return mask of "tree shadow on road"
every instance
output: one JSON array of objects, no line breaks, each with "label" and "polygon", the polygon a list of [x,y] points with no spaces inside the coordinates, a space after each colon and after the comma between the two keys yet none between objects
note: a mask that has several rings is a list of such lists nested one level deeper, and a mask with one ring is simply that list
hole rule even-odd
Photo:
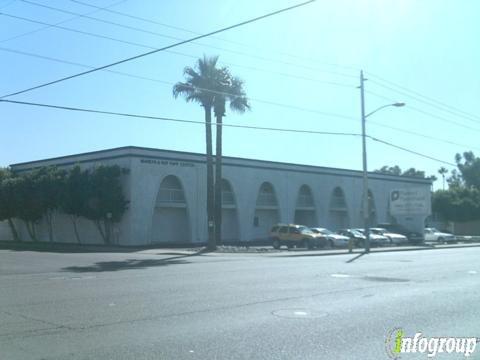
[{"label": "tree shadow on road", "polygon": [[109,261],[97,262],[92,265],[82,266],[71,266],[62,268],[62,271],[79,273],[90,272],[102,272],[115,271],[139,269],[154,267],[173,265],[189,264],[192,263],[184,258],[203,255],[206,251],[202,251],[190,254],[161,259],[128,259],[116,261]]},{"label": "tree shadow on road", "polygon": [[84,266],[72,266],[63,268],[62,270],[68,272],[84,273],[85,272],[104,272],[126,270],[141,269],[145,268],[172,265],[187,264],[191,262],[185,260],[179,259],[127,259],[120,261],[112,261],[98,262],[92,265]]}]

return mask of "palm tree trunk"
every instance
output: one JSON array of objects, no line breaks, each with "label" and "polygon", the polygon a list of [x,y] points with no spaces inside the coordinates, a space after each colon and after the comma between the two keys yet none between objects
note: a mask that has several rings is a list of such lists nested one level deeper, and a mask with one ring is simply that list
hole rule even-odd
[{"label": "palm tree trunk", "polygon": [[211,107],[206,106],[205,109],[205,118],[206,140],[207,174],[207,216],[208,224],[207,222],[208,234],[208,246],[207,246],[209,250],[215,250],[216,246],[214,234],[214,227],[215,229],[214,220],[214,198],[213,165],[212,142],[211,114]]},{"label": "palm tree trunk", "polygon": [[217,115],[216,118],[217,125],[216,128],[216,149],[215,172],[215,235],[215,240],[217,245],[222,243],[221,226],[222,228],[222,193],[221,195],[222,187],[222,122],[223,120],[221,115]]}]

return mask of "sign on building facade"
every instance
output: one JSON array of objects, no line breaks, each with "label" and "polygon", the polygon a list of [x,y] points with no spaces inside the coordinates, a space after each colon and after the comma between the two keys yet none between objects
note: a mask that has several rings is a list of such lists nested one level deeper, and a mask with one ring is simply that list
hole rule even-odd
[{"label": "sign on building facade", "polygon": [[390,214],[393,216],[418,215],[429,215],[431,212],[431,194],[429,190],[424,188],[408,188],[406,189],[395,189],[390,192]]}]

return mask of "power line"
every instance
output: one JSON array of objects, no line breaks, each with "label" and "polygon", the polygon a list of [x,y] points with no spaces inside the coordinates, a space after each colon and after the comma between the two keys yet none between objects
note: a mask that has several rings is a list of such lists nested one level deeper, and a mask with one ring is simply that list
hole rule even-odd
[{"label": "power line", "polygon": [[[480,117],[475,116],[460,110],[455,110],[457,109],[441,102],[430,98],[423,95],[416,96],[411,94],[420,94],[410,90],[404,90],[406,91],[396,89],[390,86],[386,85],[374,80],[371,80],[372,83],[383,88],[387,89],[402,95],[413,99],[421,103],[425,104],[438,110],[452,115],[461,118],[465,119],[476,124],[480,124]],[[402,89],[403,87],[397,85],[393,85]],[[386,82],[388,80],[381,80]],[[428,100],[422,100],[426,98]],[[449,109],[454,109],[453,111]]]},{"label": "power line", "polygon": [[[46,26],[22,33],[6,39],[0,40],[0,43],[6,42],[39,32],[40,31],[60,25],[70,21],[79,17],[96,13],[103,10],[108,10],[109,7],[115,6],[119,4],[128,1],[126,0],[121,0],[104,7],[99,7],[95,10],[84,14],[79,14],[76,16],[71,17],[65,20],[58,22],[54,24],[47,24],[45,23]],[[4,15],[6,16],[8,15],[4,13],[0,13],[0,15]]]},{"label": "power line", "polygon": [[419,92],[411,90],[401,85],[395,83],[391,81],[369,72],[370,75],[379,80],[394,86],[403,90],[409,92],[436,104],[443,107],[450,109],[456,112],[461,113],[467,116],[480,120],[480,116],[472,114],[460,109],[428,96],[424,95]]},{"label": "power line", "polygon": [[[33,106],[80,112],[93,113],[116,116],[139,118],[145,119],[187,123],[200,124],[205,125],[205,121],[198,121],[182,119],[145,115],[137,114],[116,112],[82,108],[38,103],[10,100],[0,100],[0,102],[23,105]],[[238,128],[273,131],[285,132],[302,133],[345,136],[360,136],[362,135],[357,133],[337,132],[331,132],[308,130],[265,127],[229,124],[222,123],[222,124],[212,122],[211,126],[218,126]]]},{"label": "power line", "polygon": [[[453,141],[428,135],[409,130],[396,127],[369,120],[369,123],[379,127],[381,127],[408,134],[452,145],[465,147],[473,149],[480,150],[480,148],[470,145],[458,143]],[[23,51],[8,48],[0,47],[0,51],[4,51],[37,58],[50,61],[87,68],[94,68],[94,66],[88,65],[81,63],[69,61],[51,57]],[[355,119],[344,115],[333,113],[323,112],[313,109],[308,109],[297,106],[269,101],[253,98],[248,99],[257,102],[261,102],[272,105],[291,108],[302,111],[313,112],[327,116],[342,118],[347,120],[356,121]],[[128,77],[169,85],[173,85],[175,83],[150,77],[147,77],[130,73],[111,70],[106,69],[105,72]],[[393,101],[391,99],[371,92],[367,92],[372,95],[383,98],[389,101]],[[201,89],[205,91],[212,91],[207,89]]]},{"label": "power line", "polygon": [[[421,133],[384,124],[375,121],[369,120],[369,123],[379,127],[381,127],[408,134],[417,136],[435,141],[457,146],[467,147],[473,149],[480,150],[480,148],[470,145],[454,142],[453,141],[428,135]],[[94,68],[94,66],[88,65],[81,63],[69,61],[51,57],[23,51],[8,48],[0,47],[0,51],[4,51],[27,56],[39,58],[45,60],[71,65],[87,68]],[[356,121],[355,119],[343,115],[324,112],[312,109],[307,109],[283,103],[273,103],[269,101],[253,98],[248,98],[251,100],[265,103],[273,105],[278,105],[283,107],[288,106],[298,110],[312,112],[313,111],[322,115],[343,118],[347,120]],[[169,85],[169,86],[175,83],[155,78],[138,75],[130,73],[106,69],[105,72],[128,77]],[[390,101],[394,100],[371,92],[367,92],[373,95]],[[207,89],[202,89],[206,91],[211,91]]]},{"label": "power line", "polygon": [[45,26],[45,28],[50,27],[66,31],[80,34],[104,39],[121,43],[129,45],[137,46],[150,49],[158,49],[155,47],[140,43],[116,38],[87,31],[81,30],[49,23],[20,16],[10,14],[2,12],[0,15],[11,18]]},{"label": "power line", "polygon": [[[147,18],[138,16],[114,10],[106,9],[105,12],[125,17],[136,20],[139,20],[148,23],[162,26],[163,27],[196,35],[201,35],[201,33],[193,31],[183,27],[175,26]],[[99,9],[98,6],[80,1],[74,0],[70,0],[71,2],[79,4],[87,7]],[[213,36],[210,38],[214,39],[219,40],[237,45],[245,45],[239,42]]]},{"label": "power line", "polygon": [[[200,35],[201,33],[182,27],[175,26],[161,22],[152,19],[134,15],[127,13],[109,9],[102,9],[103,11],[120,16],[126,17],[132,19],[145,22],[151,24],[159,25],[163,27],[185,32],[191,34]],[[359,69],[355,67],[343,65],[329,63],[318,60],[319,59],[308,58],[282,51],[272,51],[278,54],[284,55],[301,60],[314,62],[319,64],[333,67],[342,68],[348,70],[353,70],[358,71]],[[257,47],[254,47],[250,44],[243,43],[238,41],[233,41],[213,36],[210,38],[217,40],[249,48],[253,48],[257,50],[264,50]],[[70,0],[71,2],[79,4],[85,6],[93,8],[100,9],[100,7],[82,1],[76,0]]]},{"label": "power line", "polygon": [[[249,100],[256,102],[278,107],[301,111],[311,113],[318,114],[324,116],[343,119],[351,121],[355,121],[356,120],[346,115],[322,111],[317,109],[307,108],[282,102],[277,102],[275,101],[249,97]],[[7,48],[0,47],[0,51],[4,51],[38,58],[45,60],[57,62],[91,69],[96,68],[93,66],[84,64],[36,54]],[[175,85],[176,83],[155,78],[149,77],[108,69],[104,69],[103,71],[114,74],[153,82],[171,86]],[[232,95],[230,93],[196,87],[200,90],[223,95]]]},{"label": "power line", "polygon": [[134,60],[176,47],[193,41],[226,31],[273,16],[288,11],[313,3],[316,0],[310,0],[266,14],[238,23],[201,35],[182,41],[157,49],[124,59],[102,66],[69,76],[35,86],[19,91],[1,96],[0,99],[17,95],[41,88],[78,77],[111,67]]},{"label": "power line", "polygon": [[369,123],[381,127],[408,134],[413,135],[432,140],[452,145],[470,148],[473,149],[480,150],[480,147],[470,146],[472,145],[463,144],[455,142],[445,139],[432,136],[421,133],[392,126],[369,120]]},{"label": "power line", "polygon": [[409,149],[401,146],[397,145],[391,143],[372,136],[367,135],[367,137],[374,141],[378,142],[406,152],[432,160],[438,162],[452,166],[456,166],[456,164],[451,163],[422,153],[415,151]]},{"label": "power line", "polygon": [[[217,50],[226,52],[259,60],[277,63],[304,69],[306,70],[326,73],[338,76],[350,78],[356,78],[356,76],[334,71],[329,71],[313,67],[257,55],[254,55],[236,50],[228,49],[213,45],[191,41],[193,45],[211,48]],[[96,33],[63,26],[58,26],[58,24],[51,24],[41,21],[33,19],[5,13],[2,13],[2,15],[16,19],[37,24],[46,25],[46,27],[54,27],[64,31],[72,32],[122,43],[141,47],[149,49],[156,49],[158,47],[121,39]],[[74,18],[81,17],[100,22],[150,34],[159,36],[163,38],[168,38],[180,41],[184,39],[155,32],[114,22],[69,11],[46,5],[40,4],[26,0],[19,0],[26,3],[69,14],[75,14]],[[341,84],[333,82],[329,82],[332,84],[342,86],[346,86]],[[180,55],[184,55],[186,54],[178,53]],[[94,8],[100,8],[98,7],[94,6]],[[101,8],[99,9],[108,10]]]},{"label": "power line", "polygon": [[18,0],[27,4],[48,9],[66,14],[73,15],[77,17],[83,18],[94,21],[123,28],[144,33],[174,40],[180,41],[185,39],[177,37],[163,34],[156,32],[143,29],[136,27],[123,24],[95,17],[90,16],[87,14],[81,14],[51,6],[46,5],[27,0]]},{"label": "power line", "polygon": [[[205,121],[198,121],[182,119],[163,117],[126,113],[81,108],[31,102],[10,100],[0,100],[0,102],[23,105],[57,109],[62,110],[100,114],[125,117],[176,122],[198,124],[204,125]],[[218,126],[237,128],[252,129],[256,130],[273,131],[295,133],[301,133],[327,135],[360,137],[363,135],[358,133],[338,132],[331,132],[308,130],[265,127],[252,126],[244,125],[211,123],[212,126]],[[434,161],[453,166],[457,166],[455,164],[415,151],[369,135],[365,136],[372,140],[400,150],[420,156]]]},{"label": "power line", "polygon": [[[129,41],[95,33],[61,26],[57,24],[51,24],[27,18],[3,13],[2,15],[24,21],[45,25],[48,25],[42,29],[53,27],[66,31],[72,32],[94,37],[113,41],[117,42],[141,47],[154,50],[156,47],[131,41]],[[354,86],[349,84],[332,81],[322,80],[315,78],[303,76],[282,72],[275,71],[268,69],[242,65],[238,64],[221,61],[225,65],[257,71],[263,73],[269,73],[291,78],[320,83],[339,87],[350,88],[354,89]],[[197,59],[197,56],[175,51],[165,51],[171,54]],[[319,70],[319,71],[329,73],[333,72]]]},{"label": "power line", "polygon": [[[480,132],[480,129],[469,126],[459,122],[436,115],[418,108],[414,106],[408,105],[408,109],[436,119],[448,123],[452,124],[471,130],[478,132]],[[389,98],[370,91],[364,91],[367,93],[376,97],[390,101],[392,101],[393,100]]]}]

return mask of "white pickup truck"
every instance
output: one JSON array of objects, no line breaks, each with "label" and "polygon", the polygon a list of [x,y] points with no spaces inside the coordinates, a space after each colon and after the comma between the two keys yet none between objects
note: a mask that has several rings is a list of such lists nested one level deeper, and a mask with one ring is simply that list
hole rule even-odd
[{"label": "white pickup truck", "polygon": [[455,236],[453,234],[441,232],[435,228],[425,228],[424,233],[425,242],[435,242],[442,243],[455,242],[456,240]]}]

